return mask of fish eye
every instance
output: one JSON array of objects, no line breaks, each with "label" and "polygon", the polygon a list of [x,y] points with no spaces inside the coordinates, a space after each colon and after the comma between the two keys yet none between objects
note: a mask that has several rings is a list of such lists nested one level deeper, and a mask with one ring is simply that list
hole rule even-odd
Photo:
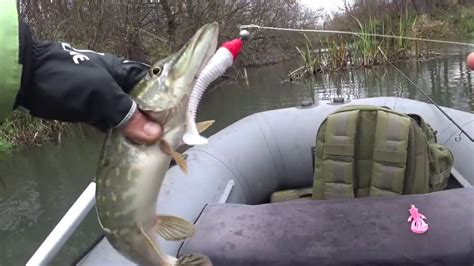
[{"label": "fish eye", "polygon": [[152,67],[150,70],[150,75],[159,75],[161,72],[161,68],[159,67]]}]

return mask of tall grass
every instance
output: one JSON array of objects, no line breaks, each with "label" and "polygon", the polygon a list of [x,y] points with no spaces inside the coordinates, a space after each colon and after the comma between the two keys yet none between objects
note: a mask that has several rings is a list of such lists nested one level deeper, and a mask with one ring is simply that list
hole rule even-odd
[{"label": "tall grass", "polygon": [[78,125],[74,125],[57,121],[49,121],[36,118],[21,112],[15,112],[8,118],[0,123],[0,153],[5,153],[21,145],[39,145],[45,141],[56,141],[61,142],[62,135],[64,135],[69,129],[81,127]]},{"label": "tall grass", "polygon": [[353,17],[358,24],[360,28],[360,32],[361,32],[360,36],[355,38],[355,46],[358,47],[358,51],[360,55],[359,59],[362,59],[362,65],[367,67],[375,65],[378,63],[379,47],[380,43],[384,40],[376,40],[378,39],[372,35],[377,33],[377,20],[370,18],[368,23],[364,26],[357,18]]},{"label": "tall grass", "polygon": [[[357,17],[352,17],[358,26],[360,34],[351,38],[335,37],[327,38],[324,42],[320,40],[320,45],[318,49],[305,34],[305,43],[304,48],[297,48],[303,63],[302,66],[293,71],[289,74],[290,80],[293,78],[300,78],[307,75],[314,74],[319,71],[336,71],[354,67],[371,67],[382,63],[387,60],[393,61],[420,57],[422,54],[416,41],[410,41],[403,38],[407,36],[416,37],[415,27],[417,20],[417,16],[407,12],[400,14],[396,23],[391,20],[381,21],[371,17],[363,24]],[[401,36],[391,40],[373,36],[377,34]]]},{"label": "tall grass", "polygon": [[399,36],[400,38],[385,40],[384,43],[384,49],[387,53],[390,58],[399,59],[407,59],[412,58],[417,56],[421,53],[419,49],[420,47],[418,41],[412,41],[400,37],[416,37],[417,37],[415,28],[418,18],[416,14],[412,14],[407,11],[403,14],[401,14],[396,22],[396,24],[392,25],[392,21],[388,19],[387,25],[388,31],[387,29],[386,34]]},{"label": "tall grass", "polygon": [[327,64],[326,64],[325,68],[333,71],[345,69],[347,66],[348,68],[350,54],[348,42],[342,41],[337,42],[334,40],[331,41],[327,41],[326,56],[326,60]]},{"label": "tall grass", "polygon": [[472,40],[472,37],[474,37],[474,5],[469,6],[454,6],[446,10],[439,10],[436,12],[436,16],[445,17],[449,24],[453,26],[451,29],[466,38]]},{"label": "tall grass", "polygon": [[317,56],[316,58],[313,48],[313,44],[312,43],[306,34],[304,34],[305,42],[305,47],[301,49],[297,47],[296,48],[298,52],[303,63],[303,67],[302,70],[308,74],[315,74],[318,67],[320,63],[320,59],[319,61]]},{"label": "tall grass", "polygon": [[288,74],[290,80],[297,78],[301,78],[308,75],[313,75],[318,72],[342,70],[350,65],[350,50],[349,43],[343,41],[339,42],[327,39],[325,43],[321,42],[321,47],[315,49],[313,44],[306,34],[304,34],[305,40],[305,44],[304,48],[296,47],[303,65]]}]

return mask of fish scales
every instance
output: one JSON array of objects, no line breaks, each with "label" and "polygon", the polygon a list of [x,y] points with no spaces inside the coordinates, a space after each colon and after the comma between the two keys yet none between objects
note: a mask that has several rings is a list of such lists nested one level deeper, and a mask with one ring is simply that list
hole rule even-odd
[{"label": "fish scales", "polygon": [[216,50],[218,31],[218,23],[211,23],[202,27],[181,50],[154,64],[147,75],[136,85],[131,94],[139,109],[149,117],[162,125],[164,130],[162,138],[156,144],[148,145],[134,143],[125,137],[119,129],[111,129],[107,134],[100,158],[97,174],[96,206],[99,222],[112,246],[124,256],[141,265],[182,265],[190,263],[202,265],[211,265],[209,259],[204,255],[192,254],[177,258],[164,254],[159,247],[155,237],[157,233],[167,240],[183,240],[193,235],[194,229],[193,224],[178,217],[156,214],[156,202],[166,173],[173,157],[184,170],[186,170],[185,162],[175,150],[179,147],[185,128],[185,117],[190,96],[196,77]]}]

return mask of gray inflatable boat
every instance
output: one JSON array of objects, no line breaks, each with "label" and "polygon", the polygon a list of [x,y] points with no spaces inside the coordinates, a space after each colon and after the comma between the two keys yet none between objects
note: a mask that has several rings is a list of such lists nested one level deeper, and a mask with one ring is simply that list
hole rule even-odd
[{"label": "gray inflatable boat", "polygon": [[[357,104],[385,106],[399,112],[420,114],[437,132],[438,142],[452,150],[455,159],[449,189],[444,191],[421,195],[322,201],[300,200],[281,203],[268,203],[272,192],[288,189],[312,187],[313,177],[311,148],[314,144],[318,128],[326,116],[343,105],[321,102],[316,106],[273,110],[251,115],[227,127],[211,137],[208,145],[194,147],[186,151],[189,172],[186,176],[176,167],[169,168],[158,202],[157,212],[176,215],[195,222],[197,231],[195,236],[183,242],[168,242],[160,239],[160,244],[167,253],[174,256],[197,252],[207,255],[215,265],[468,265],[473,265],[474,259],[474,144],[455,127],[434,105],[413,100],[391,97],[381,97],[355,100],[345,104]],[[104,238],[78,260],[78,265],[128,265],[133,264],[117,253]],[[409,230],[408,211],[411,204],[415,204],[426,217],[431,230],[422,235],[415,235]],[[443,108],[469,135],[474,136],[474,114]]]}]

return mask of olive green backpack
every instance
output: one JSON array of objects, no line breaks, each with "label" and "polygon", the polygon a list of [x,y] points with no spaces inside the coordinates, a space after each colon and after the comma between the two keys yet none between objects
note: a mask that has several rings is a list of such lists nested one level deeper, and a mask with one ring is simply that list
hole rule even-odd
[{"label": "olive green backpack", "polygon": [[387,108],[374,106],[346,106],[329,115],[320,127],[316,138],[314,179],[312,199],[355,198],[360,197],[426,193],[441,190],[446,187],[454,158],[451,152],[443,146],[436,143],[436,137],[431,127],[418,115],[408,115],[396,112]]}]

